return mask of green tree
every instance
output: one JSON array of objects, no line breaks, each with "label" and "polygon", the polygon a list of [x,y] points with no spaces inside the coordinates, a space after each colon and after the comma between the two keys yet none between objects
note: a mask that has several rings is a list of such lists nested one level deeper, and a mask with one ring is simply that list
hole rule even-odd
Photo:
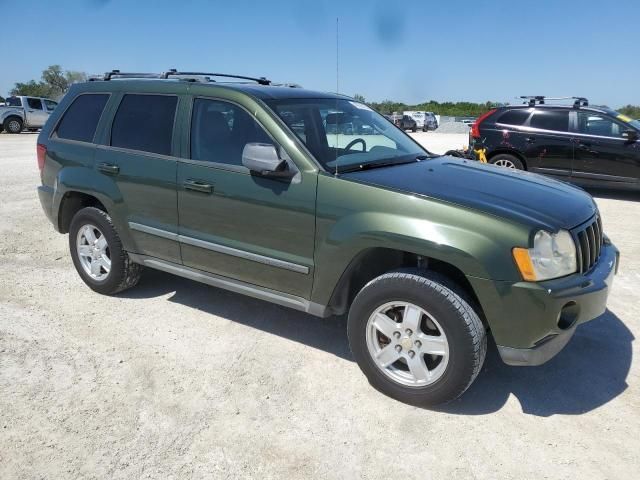
[{"label": "green tree", "polygon": [[25,95],[57,98],[64,95],[71,85],[81,81],[85,81],[87,77],[85,73],[74,71],[63,71],[60,65],[51,65],[42,72],[41,81],[32,80],[25,83],[17,82],[11,92],[12,95]]},{"label": "green tree", "polygon": [[4,103],[5,102],[5,98],[0,95],[0,103]]},{"label": "green tree", "polygon": [[626,105],[626,106],[619,108],[618,111],[623,114],[635,119],[640,119],[640,106]]},{"label": "green tree", "polygon": [[366,101],[364,96],[360,94],[354,94],[353,99],[359,102],[365,103]]}]

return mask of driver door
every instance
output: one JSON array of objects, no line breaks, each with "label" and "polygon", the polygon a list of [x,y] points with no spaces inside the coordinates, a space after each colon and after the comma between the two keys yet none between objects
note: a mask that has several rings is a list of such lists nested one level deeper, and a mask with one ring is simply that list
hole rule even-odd
[{"label": "driver door", "polygon": [[271,143],[281,148],[251,114],[240,105],[220,99],[194,98],[189,132],[183,142],[188,144],[186,159],[179,162],[177,175],[179,222],[179,233],[183,265],[251,284],[310,299],[314,265],[313,256],[314,250],[317,173],[298,172],[293,179],[266,178],[252,173],[242,165],[242,150],[247,143]]}]

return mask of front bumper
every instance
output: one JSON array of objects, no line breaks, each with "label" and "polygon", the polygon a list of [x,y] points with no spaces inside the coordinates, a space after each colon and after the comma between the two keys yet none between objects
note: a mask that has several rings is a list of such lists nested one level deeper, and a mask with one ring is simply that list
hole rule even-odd
[{"label": "front bumper", "polygon": [[496,282],[469,278],[479,298],[500,354],[504,362],[510,365],[540,365],[553,357],[568,343],[578,325],[602,315],[606,310],[607,299],[619,261],[619,252],[612,244],[605,244],[598,262],[590,272],[538,283],[530,282]]}]

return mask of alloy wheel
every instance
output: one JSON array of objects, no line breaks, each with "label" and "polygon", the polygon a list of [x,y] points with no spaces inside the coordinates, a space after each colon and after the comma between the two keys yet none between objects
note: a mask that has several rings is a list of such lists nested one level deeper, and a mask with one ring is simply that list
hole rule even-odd
[{"label": "alloy wheel", "polygon": [[111,260],[109,246],[105,235],[95,225],[87,224],[81,227],[78,231],[76,243],[77,254],[81,265],[86,274],[90,276],[93,280],[101,281],[107,278],[111,269]]},{"label": "alloy wheel", "polygon": [[405,302],[390,302],[379,307],[368,319],[366,337],[367,348],[376,366],[390,379],[402,385],[412,387],[421,387],[432,384],[442,377],[447,367],[449,356],[449,344],[443,329],[434,317],[417,305]]}]

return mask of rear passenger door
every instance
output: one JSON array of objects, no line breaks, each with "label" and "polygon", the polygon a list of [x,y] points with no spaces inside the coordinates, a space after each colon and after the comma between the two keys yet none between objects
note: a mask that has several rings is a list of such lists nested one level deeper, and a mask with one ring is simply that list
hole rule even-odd
[{"label": "rear passenger door", "polygon": [[562,176],[571,176],[574,144],[572,140],[572,135],[569,131],[569,109],[536,109],[522,130],[525,158],[529,170],[549,175]]},{"label": "rear passenger door", "polygon": [[[193,98],[190,130],[187,134],[188,153],[178,166],[178,198],[182,259],[185,266],[309,299],[312,284],[317,174],[298,171],[293,179],[268,178],[252,174],[242,163],[242,151],[247,143],[269,143],[278,147],[283,157],[287,153],[257,121],[254,115],[238,104],[221,99]],[[295,165],[290,161],[290,168],[297,170]]]},{"label": "rear passenger door", "polygon": [[96,151],[95,167],[106,183],[111,185],[115,206],[115,216],[122,220],[124,228],[128,228],[134,243],[134,252],[178,263],[180,262],[180,252],[177,240],[177,228],[178,224],[176,182],[178,144],[175,140],[176,115],[179,99],[179,95],[158,93],[124,93],[114,98],[112,108],[115,112],[104,146],[99,146]]}]

